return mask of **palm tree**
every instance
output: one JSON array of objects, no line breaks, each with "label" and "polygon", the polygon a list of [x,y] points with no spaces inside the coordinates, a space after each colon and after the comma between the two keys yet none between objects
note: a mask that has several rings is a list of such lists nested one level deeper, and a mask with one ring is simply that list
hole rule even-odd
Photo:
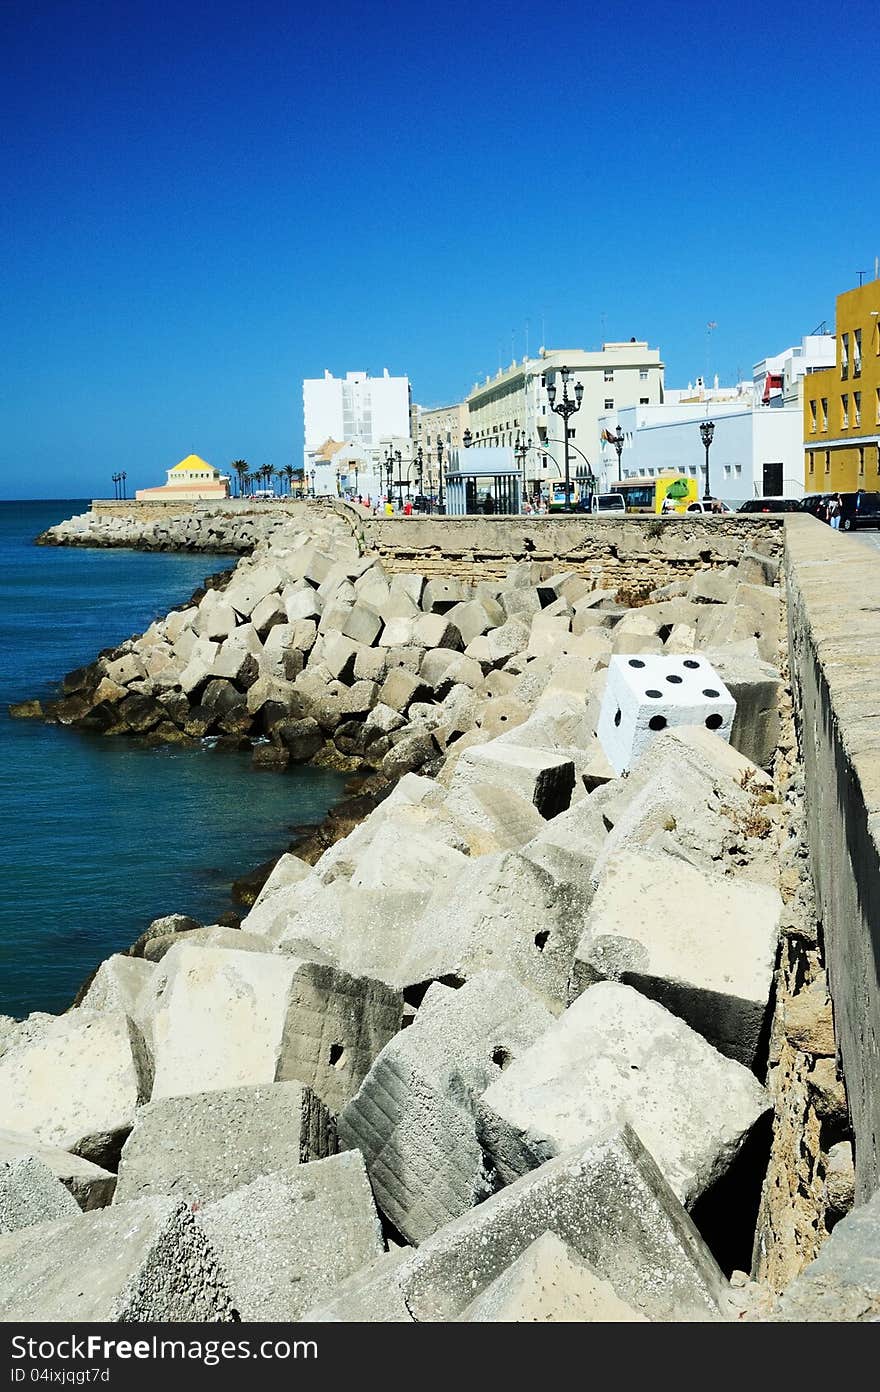
[{"label": "palm tree", "polygon": [[283,495],[283,488],[285,476],[283,468],[274,471],[274,476],[278,482],[280,495]]},{"label": "palm tree", "polygon": [[255,476],[252,472],[245,472],[243,476],[243,484],[246,494],[248,489],[252,486]]},{"label": "palm tree", "polygon": [[239,491],[239,495],[241,495],[243,483],[247,475],[248,469],[248,465],[246,461],[240,459],[232,462],[231,468],[237,476]]},{"label": "palm tree", "polygon": [[295,475],[295,471],[292,465],[288,464],[282,471],[282,476],[286,479],[288,495],[290,495],[292,491],[292,482]]}]

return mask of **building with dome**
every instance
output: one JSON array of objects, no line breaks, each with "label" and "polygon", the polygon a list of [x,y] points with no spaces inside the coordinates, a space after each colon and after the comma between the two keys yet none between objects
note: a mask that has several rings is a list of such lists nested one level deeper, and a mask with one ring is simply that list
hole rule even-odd
[{"label": "building with dome", "polygon": [[137,490],[135,496],[137,501],[221,501],[230,497],[230,480],[217,469],[198,456],[191,454],[167,471],[167,483],[161,486]]}]

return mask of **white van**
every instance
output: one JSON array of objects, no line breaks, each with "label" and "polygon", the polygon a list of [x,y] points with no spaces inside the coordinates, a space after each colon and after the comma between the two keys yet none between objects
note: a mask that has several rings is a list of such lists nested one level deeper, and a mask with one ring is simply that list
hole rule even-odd
[{"label": "white van", "polygon": [[592,495],[590,513],[601,515],[620,515],[625,514],[626,510],[625,500],[621,494],[615,493],[601,493]]}]

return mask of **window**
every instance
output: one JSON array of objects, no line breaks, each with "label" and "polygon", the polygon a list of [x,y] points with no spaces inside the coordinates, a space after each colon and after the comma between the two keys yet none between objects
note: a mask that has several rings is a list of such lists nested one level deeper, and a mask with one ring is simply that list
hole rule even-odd
[{"label": "window", "polygon": [[613,382],[614,378],[614,373],[613,369],[607,369],[607,367],[604,371],[604,381],[607,383]]},{"label": "window", "polygon": [[826,475],[830,475],[830,450],[826,449],[824,453],[824,471]]},{"label": "window", "polygon": [[736,463],[735,468],[735,473],[737,477],[741,476],[742,472],[742,465]]},{"label": "window", "polygon": [[864,447],[859,447],[859,469],[858,471],[860,476],[864,476],[865,468],[865,452]]},{"label": "window", "polygon": [[841,428],[846,430],[849,426],[849,398],[848,394],[842,394],[841,399]]},{"label": "window", "polygon": [[841,365],[841,380],[847,380],[849,373],[849,336],[847,332],[841,335],[840,345]]},{"label": "window", "polygon": [[604,408],[607,412],[614,409],[614,400],[607,397],[604,401]]},{"label": "window", "polygon": [[875,419],[876,423],[880,424],[880,387],[875,389]]},{"label": "window", "polygon": [[821,398],[821,428],[823,432],[827,432],[828,426],[828,402],[827,398]]},{"label": "window", "polygon": [[810,411],[810,429],[812,433],[815,433],[817,429],[817,405],[816,401],[810,401],[809,405]]},{"label": "window", "polygon": [[639,405],[649,405],[649,398],[645,397],[641,397],[639,401]]},{"label": "window", "polygon": [[854,332],[853,339],[853,376],[858,378],[861,374],[861,329],[857,328]]},{"label": "window", "polygon": [[854,423],[857,428],[861,423],[861,392],[857,391],[853,393],[853,403]]},{"label": "window", "polygon": [[809,454],[809,474],[812,475],[814,474],[814,452],[810,451]]},{"label": "window", "polygon": [[731,473],[731,465],[728,464],[724,466],[724,470],[725,476],[730,477]]},{"label": "window", "polygon": [[647,381],[649,376],[648,369],[644,368],[639,370],[639,379],[642,381]]},{"label": "window", "polygon": [[427,433],[426,438],[426,443],[430,448],[431,442],[431,435]]}]

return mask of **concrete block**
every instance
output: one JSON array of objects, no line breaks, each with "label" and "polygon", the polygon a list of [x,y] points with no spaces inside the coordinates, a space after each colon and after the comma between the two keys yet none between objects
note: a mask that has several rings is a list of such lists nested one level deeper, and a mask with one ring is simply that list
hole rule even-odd
[{"label": "concrete block", "polygon": [[608,760],[618,773],[625,772],[639,757],[659,732],[675,725],[703,724],[723,739],[729,739],[736,707],[735,702],[711,664],[703,657],[613,657],[609,666],[608,681],[598,723],[597,733]]},{"label": "concrete block", "polygon": [[315,643],[317,635],[317,625],[313,619],[299,619],[292,622],[293,633],[292,638],[292,645],[306,655],[311,651]]},{"label": "concrete block", "polygon": [[420,603],[423,610],[430,613],[445,613],[457,604],[468,601],[471,597],[470,587],[457,580],[433,578],[425,584]]},{"label": "concrete block", "polygon": [[458,629],[444,613],[423,613],[413,622],[413,641],[416,645],[430,649],[449,649],[460,650],[463,646],[462,637]]},{"label": "concrete block", "polygon": [[213,665],[219,651],[219,644],[205,638],[197,638],[186,665],[180,676],[179,685],[185,695],[192,696],[196,689],[211,677]]},{"label": "concrete block", "polygon": [[719,1052],[751,1069],[758,1061],[773,979],[783,905],[777,889],[700,871],[672,856],[642,850],[617,853],[606,861],[589,909],[573,965],[572,986],[573,996],[600,980],[621,981],[657,1001],[705,1037]]},{"label": "concrete block", "polygon": [[388,660],[386,651],[381,648],[367,648],[361,647],[356,654],[354,668],[354,674],[355,680],[367,680],[379,684],[384,681],[387,671]]},{"label": "concrete block", "polygon": [[726,604],[732,600],[737,586],[742,578],[736,566],[730,565],[722,569],[699,570],[690,581],[687,592],[687,599],[699,604]]},{"label": "concrete block", "polygon": [[779,589],[761,585],[739,584],[735,589],[732,601],[724,606],[707,607],[697,626],[697,640],[699,648],[718,648],[753,637],[757,640],[759,656],[763,661],[774,664],[778,662],[781,637],[781,621]]},{"label": "concrete block", "polygon": [[579,886],[581,907],[585,912],[593,893],[592,879],[593,869],[607,838],[607,829],[600,810],[589,797],[579,801],[565,811],[545,822],[522,848],[523,857],[544,870],[558,883]]},{"label": "concrete block", "polygon": [[81,1209],[87,1210],[104,1206],[111,1201],[116,1186],[116,1175],[77,1155],[41,1141],[35,1134],[0,1129],[0,1166],[31,1158],[38,1160],[62,1183]]},{"label": "concrete block", "polygon": [[223,595],[225,602],[244,618],[249,617],[261,600],[271,593],[283,589],[284,578],[278,568],[272,562],[261,562],[246,568],[238,567]]},{"label": "concrete block", "polygon": [[618,1297],[610,1283],[598,1277],[580,1257],[551,1231],[547,1231],[532,1242],[457,1318],[466,1322],[645,1322],[646,1318]]},{"label": "concrete block", "polygon": [[459,657],[459,653],[451,647],[440,647],[425,652],[419,670],[419,674],[424,682],[432,688],[435,696],[444,696],[454,683],[446,677],[451,666]]},{"label": "concrete block", "polygon": [[155,968],[152,962],[143,958],[114,953],[102,962],[79,1004],[84,1010],[97,1011],[121,1012],[129,1016],[142,1028],[142,1013],[139,1007],[140,997],[150,981]]},{"label": "concrete block", "polygon": [[449,791],[443,804],[443,814],[461,834],[472,856],[480,856],[518,848],[525,845],[545,827],[554,824],[545,822],[532,802],[509,789],[491,784],[472,783]]},{"label": "concrete block", "polygon": [[212,1250],[216,1250],[237,1311],[242,1321],[299,1321],[307,1309],[325,1299],[343,1279],[380,1257],[385,1247],[362,1157],[354,1151],[264,1177],[200,1208],[196,1221]]},{"label": "concrete block", "polygon": [[496,605],[498,612],[490,616],[484,603],[475,599],[455,604],[446,611],[445,617],[458,631],[464,646],[504,620],[504,612]]},{"label": "concrete block", "polygon": [[341,1145],[361,1149],[380,1208],[408,1241],[418,1242],[487,1196],[493,1186],[474,1131],[473,1102],[495,1076],[547,1029],[554,1017],[532,993],[506,973],[486,972],[477,974],[456,992],[443,988],[439,1002],[426,1012],[420,1011],[412,1025],[385,1046],[353,1100],[343,1109],[338,1120]]},{"label": "concrete block", "polygon": [[305,620],[316,621],[320,619],[323,607],[322,601],[311,586],[301,589],[285,587],[282,597],[288,622],[293,625]]},{"label": "concrete block", "polygon": [[383,614],[384,627],[378,640],[380,648],[391,649],[406,647],[413,644],[415,617],[402,617],[390,616],[386,610]]},{"label": "concrete block", "polygon": [[264,675],[283,680],[294,680],[304,667],[304,655],[297,643],[297,625],[288,623],[281,623],[273,626],[268,632],[260,659],[260,668]]},{"label": "concrete block", "polygon": [[547,656],[560,650],[565,637],[570,635],[571,624],[568,618],[548,616],[544,611],[534,614],[531,624],[527,652],[530,657],[539,656]]},{"label": "concrete block", "polygon": [[67,1189],[43,1161],[33,1155],[0,1161],[0,1235],[33,1225],[79,1214],[79,1206]]},{"label": "concrete block", "polygon": [[172,1198],[149,1198],[19,1230],[0,1238],[0,1321],[75,1324],[183,1322],[232,1322],[238,1317],[216,1254],[187,1205]]},{"label": "concrete block", "polygon": [[402,993],[377,980],[348,973],[327,963],[303,962],[293,978],[276,1073],[276,1080],[295,1079],[309,1085],[334,1115],[354,1096],[379,1053],[401,1028],[403,1005]]},{"label": "concrete block", "polygon": [[465,655],[473,658],[487,666],[498,666],[513,656],[528,649],[530,625],[518,618],[511,618],[501,625],[472,640],[465,649]]},{"label": "concrete block", "polygon": [[609,1126],[627,1121],[634,1126],[680,1201],[688,1207],[724,1173],[759,1119],[770,1109],[770,1099],[755,1077],[739,1064],[721,1055],[680,1019],[629,987],[605,980],[585,991],[533,1047],[508,1066],[503,1076],[489,1086],[477,1105],[479,1136],[503,1178],[509,1181],[575,1146],[592,1143]]},{"label": "concrete block", "polygon": [[389,583],[390,594],[392,599],[403,597],[416,607],[420,606],[426,577],[417,573],[399,573],[392,576]]},{"label": "concrete block", "polygon": [[737,704],[729,743],[762,769],[769,766],[776,752],[780,735],[780,700],[783,684],[779,671],[768,663],[722,648],[705,651],[705,657],[718,672]]},{"label": "concrete block", "polygon": [[571,760],[545,749],[532,749],[525,747],[503,746],[492,740],[489,744],[466,750],[457,763],[452,782],[453,789],[466,787],[474,783],[490,783],[510,789],[533,803],[544,818],[553,817],[569,805],[575,779],[574,766]]},{"label": "concrete block", "polygon": [[374,1262],[362,1267],[337,1285],[328,1299],[304,1313],[304,1322],[339,1322],[343,1323],[414,1322],[396,1278],[396,1270],[408,1257],[410,1248],[395,1248],[382,1255]]},{"label": "concrete block", "polygon": [[272,593],[264,597],[254,608],[251,614],[251,624],[255,632],[263,640],[275,625],[288,624],[288,618],[285,606],[280,594]]},{"label": "concrete block", "polygon": [[136,1108],[144,1099],[149,1089],[149,1062],[141,1033],[122,1012],[96,1012],[77,1009],[55,1020],[31,1040],[10,1048],[0,1059],[0,1127],[18,1132],[33,1132],[43,1142],[76,1152],[100,1165],[115,1159],[122,1138],[131,1126]]},{"label": "concrete block", "polygon": [[322,660],[334,680],[349,683],[353,678],[355,660],[361,646],[351,639],[340,634],[334,634],[328,637],[323,649]]},{"label": "concrete block", "polygon": [[517,618],[530,623],[534,615],[541,613],[542,605],[537,589],[530,587],[516,587],[512,589],[502,589],[498,597],[508,619]]},{"label": "concrete block", "polygon": [[165,1194],[197,1203],[206,1203],[268,1174],[325,1157],[336,1152],[336,1131],[326,1108],[311,1089],[296,1081],[156,1099],[138,1110],[133,1129],[122,1151],[114,1203]]},{"label": "concrete block", "polygon": [[421,678],[401,667],[397,667],[390,671],[378,693],[378,702],[400,712],[405,712],[412,702],[426,700],[431,697],[431,690]]},{"label": "concrete block", "polygon": [[549,1230],[614,1288],[618,1296],[651,1321],[705,1321],[722,1319],[729,1310],[726,1282],[705,1244],[634,1131],[627,1125],[608,1129],[590,1144],[572,1150],[516,1181],[431,1236],[384,1278],[394,1280],[416,1321],[453,1321],[537,1239]]},{"label": "concrete block", "polygon": [[383,625],[382,620],[376,611],[363,602],[358,602],[353,607],[347,619],[343,629],[343,634],[358,643],[370,647],[376,642],[382,630]]}]

